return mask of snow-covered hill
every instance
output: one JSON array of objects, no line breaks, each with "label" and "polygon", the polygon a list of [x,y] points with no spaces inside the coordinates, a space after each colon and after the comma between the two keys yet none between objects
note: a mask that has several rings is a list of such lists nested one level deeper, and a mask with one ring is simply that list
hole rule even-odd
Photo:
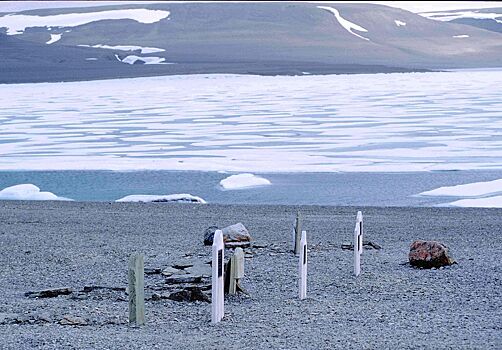
[{"label": "snow-covered hill", "polygon": [[73,80],[178,74],[207,73],[232,73],[274,75],[281,74],[289,75],[314,74],[410,71],[434,69],[502,66],[502,34],[477,28],[473,26],[434,20],[403,10],[379,5],[363,4],[324,4],[285,2],[281,3],[171,3],[35,10],[0,15],[0,64],[3,68],[0,72],[0,83]]}]

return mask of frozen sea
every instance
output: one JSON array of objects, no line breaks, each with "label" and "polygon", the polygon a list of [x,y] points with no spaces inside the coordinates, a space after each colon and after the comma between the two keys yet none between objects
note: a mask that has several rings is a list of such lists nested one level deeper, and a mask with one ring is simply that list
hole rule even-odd
[{"label": "frozen sea", "polygon": [[[217,203],[256,203],[366,205],[434,205],[442,203],[442,198],[415,197],[418,193],[439,187],[502,178],[502,70],[451,71],[453,72],[270,77],[234,75],[193,75],[78,82],[0,85],[0,189],[20,183],[32,183],[47,191],[78,200],[114,200],[128,194],[156,194],[189,193]],[[243,172],[261,174],[272,182],[271,186],[235,191],[223,191],[217,184],[228,175]]]}]

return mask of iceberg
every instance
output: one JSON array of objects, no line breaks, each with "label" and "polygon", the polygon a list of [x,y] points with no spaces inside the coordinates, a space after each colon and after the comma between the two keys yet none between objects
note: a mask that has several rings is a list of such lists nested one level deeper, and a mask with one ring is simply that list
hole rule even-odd
[{"label": "iceberg", "polygon": [[32,184],[18,184],[20,185],[11,186],[4,189],[0,191],[0,200],[50,200],[71,201],[72,199],[67,198],[58,196],[51,192],[41,192],[39,187]]},{"label": "iceberg", "polygon": [[230,190],[242,189],[247,188],[268,185],[272,184],[269,180],[249,173],[242,173],[244,174],[232,175],[220,181],[220,184],[223,189]]}]

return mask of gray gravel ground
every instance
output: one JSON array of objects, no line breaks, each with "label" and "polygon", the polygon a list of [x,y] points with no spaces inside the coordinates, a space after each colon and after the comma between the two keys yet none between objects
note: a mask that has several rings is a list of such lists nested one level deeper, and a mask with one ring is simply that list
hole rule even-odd
[{"label": "gray gravel ground", "polygon": [[[501,210],[485,209],[286,206],[264,206],[54,202],[0,202],[0,349],[235,349],[347,349],[408,349],[502,349],[502,265],[500,257]],[[123,287],[127,286],[127,264],[129,255],[136,250],[145,253],[145,267],[164,268],[179,261],[210,260],[210,248],[202,245],[204,229],[213,224],[223,227],[241,221],[249,230],[256,242],[268,244],[266,248],[254,250],[253,258],[246,258],[246,276],[242,284],[251,296],[226,297],[225,319],[215,326],[210,323],[210,303],[183,303],[167,300],[146,302],[147,325],[139,329],[127,326],[127,304],[124,291],[104,291],[46,299],[26,298],[24,292],[53,287],[67,286],[77,291],[88,285]],[[406,266],[409,243],[418,238],[439,240],[448,246],[459,264],[440,270],[421,270]],[[300,302],[297,297],[297,259],[290,253],[291,227],[298,208],[303,212],[310,245],[309,254],[308,299]],[[365,217],[366,238],[383,246],[382,250],[365,250],[362,259],[362,275],[357,279],[352,276],[352,252],[340,249],[341,243],[351,241],[357,209],[362,209]],[[66,326],[58,323],[66,315],[83,318],[88,326]],[[146,275],[147,288],[159,282],[161,275]]]}]

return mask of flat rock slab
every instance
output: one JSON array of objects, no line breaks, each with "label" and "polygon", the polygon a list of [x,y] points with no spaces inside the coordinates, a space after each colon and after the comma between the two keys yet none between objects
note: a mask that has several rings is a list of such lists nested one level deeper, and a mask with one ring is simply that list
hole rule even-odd
[{"label": "flat rock slab", "polygon": [[192,283],[198,283],[202,282],[202,276],[193,276],[189,275],[185,276],[176,276],[174,275],[167,278],[166,278],[165,282],[168,284],[173,284]]},{"label": "flat rock slab", "polygon": [[88,322],[83,318],[76,316],[67,315],[62,318],[59,323],[62,325],[81,326],[89,325],[88,324]]},{"label": "flat rock slab", "polygon": [[46,289],[38,291],[30,291],[25,293],[25,296],[31,298],[52,298],[57,297],[61,295],[68,295],[72,293],[72,289],[67,287],[63,287],[61,288],[56,288]]}]

